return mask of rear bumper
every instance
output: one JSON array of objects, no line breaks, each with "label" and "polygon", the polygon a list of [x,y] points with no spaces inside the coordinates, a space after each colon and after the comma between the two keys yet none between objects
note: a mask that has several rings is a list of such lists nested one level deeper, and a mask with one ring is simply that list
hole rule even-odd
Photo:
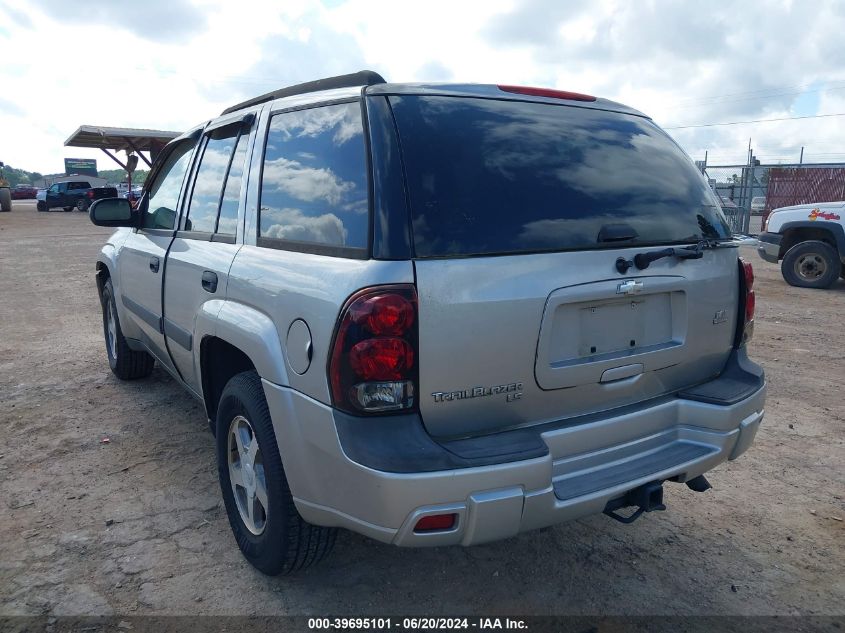
[{"label": "rear bumper", "polygon": [[[470,545],[506,538],[518,533],[602,512],[608,502],[643,484],[659,479],[685,482],[748,450],[763,417],[766,388],[760,371],[760,386],[728,404],[672,396],[647,406],[565,424],[547,426],[535,433],[541,448],[524,436],[512,436],[515,447],[509,454],[501,444],[495,448],[437,443],[443,455],[412,432],[403,443],[418,470],[408,472],[404,461],[392,465],[384,460],[384,446],[352,446],[345,421],[331,408],[300,393],[267,382],[263,383],[289,482],[300,514],[311,523],[344,527],[388,543],[406,546]],[[414,533],[414,526],[422,516],[452,512],[459,516],[455,528],[444,532]],[[438,462],[442,469],[424,470]],[[364,426],[373,420],[353,419]]]},{"label": "rear bumper", "polygon": [[766,261],[772,263],[777,263],[779,259],[780,246],[782,238],[781,234],[765,232],[758,235],[758,245],[757,250],[760,257]]}]

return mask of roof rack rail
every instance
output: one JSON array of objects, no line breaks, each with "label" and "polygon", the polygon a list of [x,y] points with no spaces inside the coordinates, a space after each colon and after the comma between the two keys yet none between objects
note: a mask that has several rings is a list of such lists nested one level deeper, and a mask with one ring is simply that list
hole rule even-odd
[{"label": "roof rack rail", "polygon": [[319,91],[345,87],[366,86],[386,83],[382,76],[373,71],[363,70],[353,73],[315,80],[286,87],[249,99],[224,110],[221,115],[229,114],[244,108],[274,100],[283,97]]}]

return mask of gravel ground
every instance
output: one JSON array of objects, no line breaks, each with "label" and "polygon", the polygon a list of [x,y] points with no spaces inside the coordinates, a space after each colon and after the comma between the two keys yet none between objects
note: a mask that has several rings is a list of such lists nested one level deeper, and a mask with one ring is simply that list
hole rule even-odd
[{"label": "gravel ground", "polygon": [[107,367],[93,273],[94,257],[109,231],[95,227],[80,213],[37,213],[32,202],[16,202],[12,213],[0,216],[0,615],[189,614],[527,614],[845,614],[845,408],[842,385],[845,374],[845,281],[826,293],[787,287],[777,268],[746,249],[757,270],[758,317],[751,355],[765,366],[769,382],[768,412],[753,448],[738,461],[722,465],[708,476],[715,489],[699,495],[681,486],[666,486],[667,512],[650,514],[629,527],[598,516],[485,546],[411,550],[389,547],[350,533],[342,533],[331,559],[293,578],[266,578],[241,558],[229,530],[216,482],[213,443],[202,410],[165,372],[157,369],[148,380],[120,384]]}]

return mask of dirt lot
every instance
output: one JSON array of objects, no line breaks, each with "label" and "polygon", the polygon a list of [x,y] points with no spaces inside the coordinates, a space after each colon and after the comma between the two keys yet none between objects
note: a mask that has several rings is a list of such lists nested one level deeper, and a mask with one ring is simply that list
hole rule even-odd
[{"label": "dirt lot", "polygon": [[120,384],[107,368],[93,274],[94,257],[107,234],[78,213],[37,213],[32,202],[21,202],[0,223],[0,614],[358,614],[396,613],[649,614],[845,614],[845,391],[845,281],[828,292],[793,289],[784,283],[777,268],[747,251],[757,270],[758,321],[751,355],[766,367],[769,383],[768,413],[752,451],[708,475],[715,490],[699,495],[681,486],[667,486],[668,512],[651,514],[629,527],[599,516],[485,546],[420,550],[395,549],[345,532],[331,560],[293,578],[265,578],[242,559],[231,536],[216,482],[213,442],[200,407],[161,369],[144,381]]}]

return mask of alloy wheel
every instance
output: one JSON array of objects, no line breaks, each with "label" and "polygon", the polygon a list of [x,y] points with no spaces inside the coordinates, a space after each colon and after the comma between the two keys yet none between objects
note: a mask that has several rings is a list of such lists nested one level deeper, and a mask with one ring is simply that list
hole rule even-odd
[{"label": "alloy wheel", "polygon": [[249,421],[241,415],[237,415],[230,423],[227,446],[229,477],[236,505],[243,523],[252,534],[259,535],[265,530],[268,510],[268,500],[266,478],[262,455],[253,429]]}]

